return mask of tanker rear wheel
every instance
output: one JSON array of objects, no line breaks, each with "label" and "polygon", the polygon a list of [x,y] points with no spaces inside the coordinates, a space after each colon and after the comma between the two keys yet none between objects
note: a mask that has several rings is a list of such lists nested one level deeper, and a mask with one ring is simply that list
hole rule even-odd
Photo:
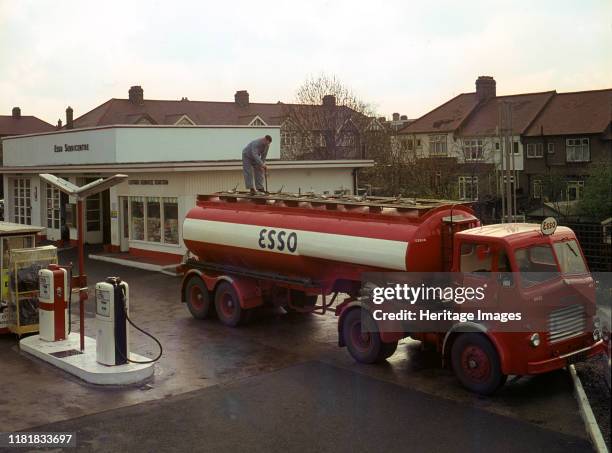
[{"label": "tanker rear wheel", "polygon": [[343,321],[342,332],[344,342],[353,358],[360,363],[378,363],[383,361],[390,357],[395,351],[397,347],[397,341],[389,343],[383,342],[377,330],[376,323],[370,314],[361,309],[353,309],[348,313]]},{"label": "tanker rear wheel", "polygon": [[197,319],[205,319],[211,316],[214,309],[211,302],[209,293],[204,282],[198,277],[192,277],[187,283],[185,289],[185,299],[189,310],[193,317]]},{"label": "tanker rear wheel", "polygon": [[240,301],[237,292],[231,283],[223,281],[219,284],[215,292],[215,306],[218,318],[224,324],[231,327],[235,327],[248,321],[252,310],[243,309],[240,305]]}]

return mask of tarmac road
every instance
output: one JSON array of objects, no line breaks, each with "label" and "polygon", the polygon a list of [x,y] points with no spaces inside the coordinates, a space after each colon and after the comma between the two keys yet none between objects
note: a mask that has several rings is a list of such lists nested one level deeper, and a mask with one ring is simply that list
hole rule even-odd
[{"label": "tarmac road", "polygon": [[483,451],[523,452],[527,451],[572,452],[593,451],[587,440],[542,428],[535,425],[408,389],[318,362],[308,362],[277,371],[243,379],[228,385],[221,385],[179,396],[39,427],[37,431],[47,432],[68,431],[77,433],[77,451],[115,452],[120,451],[139,452],[184,451],[225,452],[384,452]]},{"label": "tarmac road", "polygon": [[[439,368],[436,358],[421,351],[417,341],[404,340],[391,360],[379,367],[356,364],[344,349],[338,348],[335,316],[291,316],[275,310],[263,311],[253,323],[240,329],[228,329],[217,322],[194,320],[179,299],[180,278],[87,260],[90,287],[108,275],[119,275],[130,284],[131,319],[162,340],[165,354],[157,365],[154,379],[146,385],[123,388],[104,388],[88,385],[48,365],[19,352],[15,338],[0,337],[0,431],[29,430],[76,430],[80,447],[87,451],[188,451],[193,448],[202,451],[276,451],[281,449],[293,451],[472,451],[476,449],[491,451],[590,451],[567,374],[563,371],[537,377],[511,380],[498,395],[486,399],[466,392],[448,370]],[[132,337],[133,351],[150,357],[156,354],[155,344],[135,331]],[[86,333],[93,332],[93,300],[87,306]],[[61,262],[75,259],[72,252],[62,253]]]}]

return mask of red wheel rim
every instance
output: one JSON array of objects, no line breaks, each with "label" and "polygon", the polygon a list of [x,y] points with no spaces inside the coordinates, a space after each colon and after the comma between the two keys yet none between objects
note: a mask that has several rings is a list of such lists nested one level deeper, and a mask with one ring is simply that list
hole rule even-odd
[{"label": "red wheel rim", "polygon": [[461,364],[464,374],[473,381],[478,382],[484,382],[491,376],[491,364],[488,356],[484,350],[478,346],[474,345],[468,345],[463,351],[461,355]]},{"label": "red wheel rim", "polygon": [[205,307],[204,298],[204,294],[202,290],[199,286],[196,285],[191,288],[190,295],[190,303],[192,307],[198,311],[202,311]]},{"label": "red wheel rim", "polygon": [[354,320],[350,326],[350,334],[351,342],[356,349],[361,352],[365,353],[370,349],[372,342],[372,337],[370,332],[362,332],[362,324],[360,320]]},{"label": "red wheel rim", "polygon": [[233,299],[232,295],[226,292],[226,293],[222,294],[220,307],[222,313],[225,318],[231,318],[237,310],[237,302]]}]

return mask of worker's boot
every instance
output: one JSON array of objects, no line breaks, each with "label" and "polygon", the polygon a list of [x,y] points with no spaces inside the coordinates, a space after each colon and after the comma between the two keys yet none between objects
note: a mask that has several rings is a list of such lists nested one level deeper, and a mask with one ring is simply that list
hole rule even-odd
[{"label": "worker's boot", "polygon": [[250,191],[250,195],[257,195],[257,193],[255,189],[253,188],[251,188]]}]

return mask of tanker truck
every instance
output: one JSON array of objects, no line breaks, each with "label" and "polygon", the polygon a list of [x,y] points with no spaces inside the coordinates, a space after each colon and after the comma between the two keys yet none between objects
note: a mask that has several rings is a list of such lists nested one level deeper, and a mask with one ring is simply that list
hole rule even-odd
[{"label": "tanker truck", "polygon": [[[508,375],[531,375],[552,371],[599,353],[604,348],[595,312],[594,283],[575,235],[569,228],[534,224],[503,224],[482,226],[469,205],[458,202],[419,199],[338,197],[292,194],[253,196],[239,192],[221,192],[198,196],[196,206],[187,213],[183,226],[183,240],[192,257],[185,261],[181,295],[193,317],[200,319],[215,317],[231,328],[246,323],[256,308],[268,304],[281,307],[289,312],[323,314],[331,310],[338,317],[338,341],[359,363],[383,362],[395,352],[399,340],[408,336],[439,352],[443,364],[451,368],[462,385],[476,393],[491,394],[504,384]],[[474,267],[488,267],[478,277],[487,281],[494,298],[501,303],[532,305],[548,295],[559,302],[546,313],[547,327],[532,331],[508,332],[491,329],[487,322],[450,322],[443,331],[419,332],[370,328],[380,322],[374,319],[372,299],[363,295],[362,275],[374,272],[426,273],[461,272],[483,271]],[[534,282],[511,277],[525,270],[552,270],[547,278]],[[493,276],[502,272],[511,274],[502,280]]]}]

